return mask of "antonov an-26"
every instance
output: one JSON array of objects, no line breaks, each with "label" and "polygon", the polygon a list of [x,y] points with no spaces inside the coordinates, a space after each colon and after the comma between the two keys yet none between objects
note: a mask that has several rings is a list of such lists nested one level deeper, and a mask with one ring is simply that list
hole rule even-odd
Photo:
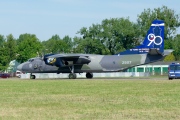
[{"label": "antonov an-26", "polygon": [[84,54],[50,54],[46,55],[42,58],[38,57],[29,59],[28,61],[21,64],[17,67],[17,69],[24,72],[31,73],[30,78],[35,80],[36,76],[32,74],[33,73],[69,73],[69,79],[76,79],[76,73],[81,73],[86,72],[86,78],[93,78],[93,73],[108,72],[118,72],[132,67],[150,63],[158,61],[163,59],[166,55],[170,54],[173,50],[164,50],[164,27],[165,25],[163,20],[154,20],[152,23],[142,44],[136,47],[119,53],[114,55],[106,55]]}]

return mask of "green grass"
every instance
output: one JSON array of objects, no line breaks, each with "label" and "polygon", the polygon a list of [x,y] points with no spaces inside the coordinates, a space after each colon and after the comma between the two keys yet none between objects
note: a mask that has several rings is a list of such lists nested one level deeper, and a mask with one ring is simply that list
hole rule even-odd
[{"label": "green grass", "polygon": [[14,80],[8,79],[6,80],[0,80],[0,119],[6,120],[7,119],[11,120],[14,119],[20,120],[37,119],[35,120],[44,119],[50,120],[53,119],[74,119],[81,120],[104,119],[112,119],[123,120],[127,119],[129,120],[140,119],[144,120],[148,119],[157,120],[161,119],[165,120],[180,119],[180,80],[174,80],[171,81],[167,80],[146,80],[142,79],[137,80],[121,79],[120,80],[116,79],[115,80],[109,79],[105,80],[101,79],[86,80],[82,79],[72,80],[67,79],[61,80]]}]

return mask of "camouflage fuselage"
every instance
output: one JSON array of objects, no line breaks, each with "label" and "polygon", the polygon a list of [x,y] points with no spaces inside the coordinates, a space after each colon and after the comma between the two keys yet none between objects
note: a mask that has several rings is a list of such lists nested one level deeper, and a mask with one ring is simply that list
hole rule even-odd
[{"label": "camouflage fuselage", "polygon": [[[122,71],[129,68],[140,65],[145,64],[146,64],[157,61],[162,59],[164,57],[161,55],[154,55],[142,54],[124,55],[95,55],[89,54],[88,56],[91,61],[90,63],[86,64],[78,65],[74,65],[74,73],[91,72],[109,72]],[[41,58],[35,58],[31,61],[30,61],[23,63],[19,66],[19,69],[21,69],[21,71],[32,73],[71,73],[72,65],[70,66],[63,66],[59,67],[51,65],[47,65]]]}]

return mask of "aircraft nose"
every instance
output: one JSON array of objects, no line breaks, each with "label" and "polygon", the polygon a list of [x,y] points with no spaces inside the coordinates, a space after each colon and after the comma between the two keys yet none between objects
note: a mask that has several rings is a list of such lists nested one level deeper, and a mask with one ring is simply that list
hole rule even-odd
[{"label": "aircraft nose", "polygon": [[21,64],[17,66],[17,70],[22,71],[23,64]]}]

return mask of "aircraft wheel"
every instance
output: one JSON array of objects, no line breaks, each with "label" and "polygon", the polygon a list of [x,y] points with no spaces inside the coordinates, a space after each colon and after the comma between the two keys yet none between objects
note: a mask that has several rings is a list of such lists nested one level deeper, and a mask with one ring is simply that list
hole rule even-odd
[{"label": "aircraft wheel", "polygon": [[93,78],[93,73],[86,73],[86,78],[91,78],[89,79]]},{"label": "aircraft wheel", "polygon": [[72,79],[76,79],[77,77],[77,76],[74,72],[74,78]]},{"label": "aircraft wheel", "polygon": [[37,77],[35,75],[31,75],[30,78],[31,79],[35,79]]},{"label": "aircraft wheel", "polygon": [[70,73],[69,75],[69,79],[76,79],[76,77],[77,77],[75,73]]}]

